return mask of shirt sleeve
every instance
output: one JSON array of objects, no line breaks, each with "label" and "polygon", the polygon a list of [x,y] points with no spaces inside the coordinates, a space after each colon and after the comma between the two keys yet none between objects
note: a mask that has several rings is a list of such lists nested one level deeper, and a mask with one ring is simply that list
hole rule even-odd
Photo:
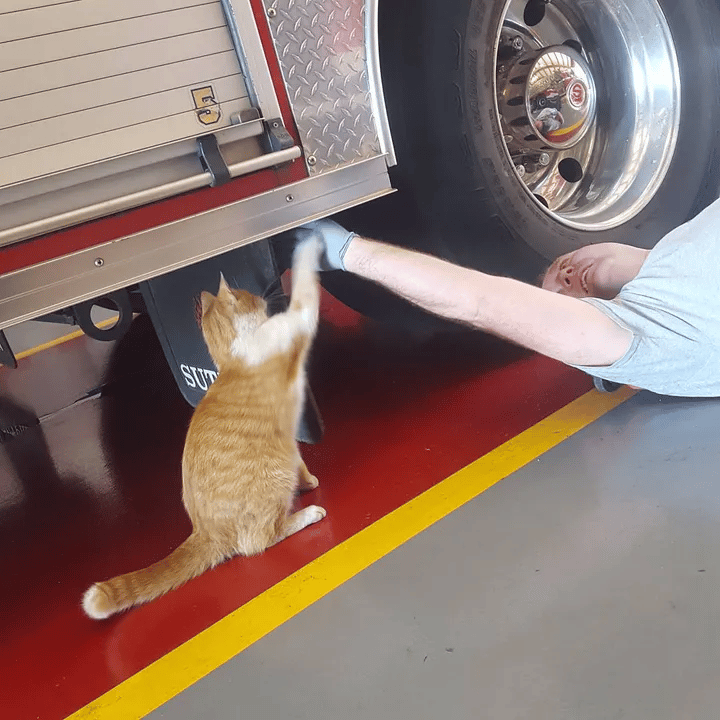
[{"label": "shirt sleeve", "polygon": [[593,376],[622,384],[633,385],[662,395],[705,397],[720,397],[720,372],[713,373],[714,368],[720,369],[720,355],[715,348],[708,348],[692,333],[678,332],[677,323],[661,322],[636,308],[631,303],[588,298],[583,300],[596,307],[619,325],[632,333],[633,337],[630,347],[622,358],[608,366],[573,366]]}]

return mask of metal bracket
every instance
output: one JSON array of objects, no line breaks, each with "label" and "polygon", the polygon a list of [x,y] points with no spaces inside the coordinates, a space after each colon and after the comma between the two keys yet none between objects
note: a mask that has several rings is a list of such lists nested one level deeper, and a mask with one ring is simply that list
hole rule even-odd
[{"label": "metal bracket", "polygon": [[17,368],[17,361],[4,333],[1,329],[0,331],[0,364],[9,367],[13,369]]},{"label": "metal bracket", "polygon": [[56,312],[46,314],[35,319],[39,322],[69,325],[77,325],[76,319],[70,307],[66,309],[63,309]]},{"label": "metal bracket", "polygon": [[232,114],[230,119],[233,125],[239,125],[261,119],[261,114],[257,108],[252,107]]},{"label": "metal bracket", "polygon": [[77,324],[85,334],[94,339],[104,341],[118,340],[125,333],[133,319],[133,310],[127,290],[119,290],[105,295],[118,310],[119,315],[116,323],[108,328],[100,328],[96,326],[91,317],[92,306],[99,304],[99,299],[90,300],[71,306]]},{"label": "metal bracket", "polygon": [[273,152],[293,147],[295,143],[292,137],[285,127],[281,118],[273,118],[266,121],[267,135],[271,153]]},{"label": "metal bracket", "polygon": [[231,172],[222,155],[215,135],[211,134],[197,138],[197,146],[199,158],[204,170],[212,176],[211,187],[215,187],[229,182],[232,178]]}]

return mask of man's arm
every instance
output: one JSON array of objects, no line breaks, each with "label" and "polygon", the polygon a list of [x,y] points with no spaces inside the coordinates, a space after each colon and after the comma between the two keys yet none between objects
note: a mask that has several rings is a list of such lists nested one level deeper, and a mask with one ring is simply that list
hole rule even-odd
[{"label": "man's arm", "polygon": [[347,241],[342,254],[342,265],[347,270],[379,284],[429,312],[481,329],[568,364],[600,367],[610,365],[624,356],[631,344],[632,334],[617,324],[595,307],[578,299],[558,294],[509,278],[494,276],[454,265],[434,257],[355,236]]}]

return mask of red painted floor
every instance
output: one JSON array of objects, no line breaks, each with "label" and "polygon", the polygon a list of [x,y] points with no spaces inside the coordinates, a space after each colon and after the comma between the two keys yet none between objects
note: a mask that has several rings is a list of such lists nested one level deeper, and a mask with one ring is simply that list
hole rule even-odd
[{"label": "red painted floor", "polygon": [[[180,499],[180,455],[190,411],[175,388],[151,330],[142,317],[115,348],[83,338],[22,360],[18,371],[0,370],[0,418],[3,427],[47,414],[43,421],[0,445],[0,570],[4,592],[0,609],[0,704],[2,716],[19,720],[63,718],[354,533],[588,390],[591,384],[585,375],[475,333],[462,332],[421,341],[366,321],[326,295],[323,302],[323,324],[314,348],[309,376],[327,429],[323,443],[303,449],[307,465],[318,477],[322,486],[297,502],[323,504],[329,517],[255,558],[237,558],[151,604],[104,623],[84,617],[78,601],[91,582],[147,565],[172,550],[190,531]],[[102,383],[105,391],[81,403],[67,404]]]}]

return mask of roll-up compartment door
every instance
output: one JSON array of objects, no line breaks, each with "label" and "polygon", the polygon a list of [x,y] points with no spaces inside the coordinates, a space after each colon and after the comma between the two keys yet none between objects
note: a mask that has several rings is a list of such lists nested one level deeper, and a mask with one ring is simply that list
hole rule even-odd
[{"label": "roll-up compartment door", "polygon": [[[111,182],[114,164],[126,175],[132,168],[146,169],[155,178],[139,182],[138,189],[177,180],[191,165],[185,160],[182,170],[170,169],[171,158],[195,153],[194,138],[214,133],[219,141],[252,137],[263,133],[228,27],[221,0],[4,0],[0,7],[0,210],[8,212],[0,223],[0,244],[23,237],[17,233],[2,237],[1,231],[36,219],[27,199],[86,183]],[[94,202],[105,202],[113,193],[98,187],[91,191],[100,193]],[[78,207],[76,190],[68,201],[67,211]],[[49,198],[48,206],[63,210],[63,200]],[[130,156],[134,159],[118,163],[118,159]]]}]

